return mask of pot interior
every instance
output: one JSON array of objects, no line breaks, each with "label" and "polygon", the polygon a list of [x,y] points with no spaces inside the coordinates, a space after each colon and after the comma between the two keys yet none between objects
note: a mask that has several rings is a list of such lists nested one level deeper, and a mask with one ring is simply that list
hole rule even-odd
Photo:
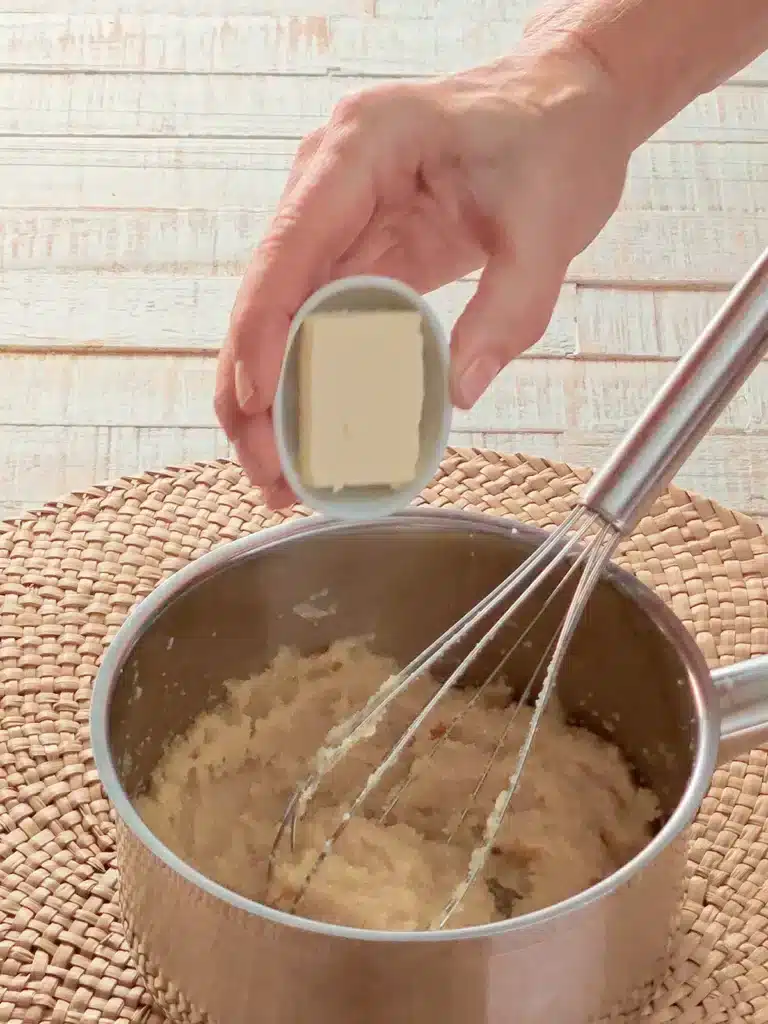
[{"label": "pot interior", "polygon": [[[403,517],[328,531],[306,529],[207,576],[170,602],[135,643],[114,686],[109,712],[109,742],[117,773],[130,800],[142,792],[169,739],[183,733],[199,713],[223,699],[223,682],[260,672],[283,645],[307,654],[322,650],[336,639],[371,635],[371,649],[405,664],[505,578],[543,537],[536,531],[514,531],[509,524],[489,519],[488,526],[468,526],[467,520],[423,519]],[[556,693],[572,720],[616,741],[642,782],[656,790],[665,819],[680,801],[691,773],[700,725],[688,680],[692,671],[664,629],[633,595],[638,589],[621,584],[622,574],[611,574],[597,587],[575,635]],[[571,589],[565,587],[543,614],[506,666],[507,680],[517,693],[524,689],[567,606]],[[470,680],[482,680],[539,612],[560,576],[538,586],[515,620],[473,667]],[[462,643],[435,674],[442,676],[468,648]]]}]

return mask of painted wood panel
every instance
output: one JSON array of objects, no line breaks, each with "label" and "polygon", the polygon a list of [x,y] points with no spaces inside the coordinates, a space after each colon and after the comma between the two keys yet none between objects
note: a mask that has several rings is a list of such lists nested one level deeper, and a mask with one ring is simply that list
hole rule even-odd
[{"label": "painted wood panel", "polygon": [[[41,352],[62,351],[140,351],[197,352],[215,355],[223,338],[239,281],[237,277],[177,277],[164,275],[114,276],[100,273],[46,274],[32,272],[7,274],[0,277],[0,352],[34,349]],[[545,336],[533,351],[537,355],[575,355],[578,341],[575,314],[576,288],[565,286]],[[451,328],[476,288],[472,281],[460,281],[433,292],[430,297],[436,314]]]},{"label": "painted wood panel", "polygon": [[728,293],[723,290],[689,291],[664,288],[653,290],[594,289],[579,287],[576,294],[577,352],[581,358],[622,357],[659,361],[675,360],[689,347],[716,313]]},{"label": "painted wood panel", "polygon": [[[482,59],[473,30],[475,26],[499,21],[522,25],[536,9],[539,0],[472,0],[471,4],[463,0],[399,0],[214,0],[137,0],[133,0],[130,6],[132,17],[150,15],[154,17],[183,16],[184,20],[202,16],[228,21],[238,17],[291,19],[351,17],[361,19],[364,31],[378,20],[387,21],[418,20],[422,31],[435,21],[453,23],[456,34],[463,42],[459,60],[474,62]],[[57,18],[76,16],[114,17],[115,7],[113,0],[57,0],[55,14]],[[18,31],[19,23],[12,15],[30,16],[30,0],[4,0],[3,7],[9,29],[15,24]],[[762,84],[768,83],[768,56],[762,56],[737,77]],[[403,59],[399,50],[385,55],[388,65]],[[371,54],[367,53],[361,70],[372,74]],[[296,70],[297,55],[293,54],[289,70]],[[418,71],[423,69],[423,57],[417,55]]]},{"label": "painted wood panel", "polygon": [[[147,352],[217,354],[240,279],[230,276],[146,274],[109,274],[98,271],[87,272],[24,271],[0,274],[0,352],[19,352],[31,349],[41,352]],[[533,357],[576,356],[582,359],[623,358],[673,361],[687,348],[723,302],[726,292],[599,288],[565,286],[544,338],[529,352]],[[451,328],[476,289],[473,281],[460,281],[433,292],[429,297],[439,318]]]},{"label": "painted wood panel", "polygon": [[5,501],[10,505],[9,496],[22,497],[25,502],[40,504],[73,490],[84,488],[96,480],[103,480],[107,475],[108,463],[107,456],[109,433],[106,427],[65,428],[47,423],[30,425],[0,423],[0,479],[2,486],[0,505]]},{"label": "painted wood panel", "polygon": [[[110,355],[41,355],[31,352],[1,355],[0,368],[0,425],[160,426],[203,427],[216,424],[212,407],[215,359],[193,355],[144,355],[117,359]],[[671,363],[604,359],[592,362],[567,358],[536,359],[522,357],[503,370],[492,389],[469,411],[455,411],[453,428],[464,431],[569,431],[592,434],[626,429],[642,411],[669,374]],[[768,362],[759,367],[721,416],[719,427],[733,431],[768,430]]]},{"label": "painted wood panel", "polygon": [[[375,82],[366,75],[257,73],[203,74],[69,72],[64,74],[22,72],[3,74],[3,102],[0,106],[0,134],[82,135],[86,136],[237,137],[270,137],[296,140],[324,123],[336,103],[345,95]],[[657,138],[669,141],[745,143],[768,140],[768,90],[758,86],[735,84],[699,98],[657,133]],[[467,59],[473,61],[471,48]]]},{"label": "painted wood panel", "polygon": [[[199,273],[202,269],[225,274],[243,273],[254,244],[266,231],[272,208],[266,204],[256,209],[165,209],[127,210],[95,208],[43,209],[0,208],[0,270],[40,270],[52,267],[70,270],[107,270],[112,272]],[[566,280],[575,283],[653,282],[730,285],[755,260],[768,241],[768,217],[638,212],[624,210],[613,217],[597,240],[573,261]]]},{"label": "painted wood panel", "polygon": [[[182,465],[201,459],[230,457],[226,439],[214,426],[187,428],[175,426],[135,427],[49,426],[20,429],[0,426],[0,478],[26,495],[23,501],[0,497],[0,517],[16,516],[72,491],[83,490],[91,484],[170,465]],[[675,482],[721,501],[768,521],[768,492],[764,467],[768,459],[768,433],[716,432],[705,440]],[[533,452],[542,457],[584,465],[598,465],[607,457],[620,435],[615,431],[581,434],[563,431],[489,431],[455,430],[450,438],[453,444],[513,452]]]},{"label": "painted wood panel", "polygon": [[[254,242],[263,231],[285,181],[295,144],[278,140],[33,139],[5,140],[0,151],[0,200],[5,208],[0,227],[0,265],[3,269],[140,271],[187,273],[212,265],[217,273],[241,274]],[[574,262],[570,279],[578,282],[651,281],[729,284],[768,240],[768,161],[761,160],[761,145],[738,144],[721,160],[722,145],[657,143],[643,148],[634,158],[620,211],[597,242]],[[175,208],[182,197],[185,209]]]},{"label": "painted wood panel", "polygon": [[[177,206],[200,209],[273,207],[281,193],[298,144],[294,140],[248,139],[52,138],[23,136],[3,140],[0,150],[0,202],[7,208],[173,208]],[[768,165],[762,144],[676,143],[660,142],[642,147],[632,158],[621,208],[627,211],[768,216]]]},{"label": "painted wood panel", "polygon": [[[520,40],[524,26],[537,4],[528,0],[509,5],[485,16],[476,1],[451,15],[433,15],[431,6],[419,17],[399,0],[396,11],[385,12],[371,0],[368,12],[337,12],[335,3],[304,14],[266,13],[159,11],[90,13],[77,8],[69,11],[0,11],[0,51],[3,68],[39,68],[63,70],[95,70],[223,73],[281,71],[365,72],[370,75],[416,74],[428,75],[457,69],[508,54]],[[765,81],[767,61],[763,57],[736,77],[736,81]]]},{"label": "painted wood panel", "polygon": [[5,493],[24,495],[24,501],[12,501],[0,494],[0,518],[17,514],[25,508],[38,506],[71,492],[85,489],[95,483],[151,468],[230,456],[230,450],[224,434],[214,427],[195,428],[122,426],[118,427],[41,425],[20,427],[0,424],[0,479]]},{"label": "painted wood panel", "polygon": [[[369,16],[374,13],[373,0],[132,0],[131,11],[136,15],[187,15],[191,16],[215,14],[222,17],[241,15],[262,16],[312,16],[321,12],[323,16]],[[81,15],[114,16],[116,11],[114,0],[56,0],[55,10],[58,15]],[[3,0],[3,11],[9,15],[37,13],[43,5],[39,2],[35,8],[34,0]],[[435,0],[434,11],[424,16],[418,4],[414,9],[414,17],[455,16],[461,13],[460,7],[451,13],[451,4],[455,0]],[[517,7],[518,0],[499,0],[501,12]],[[474,10],[482,10],[489,0],[480,0]],[[496,16],[502,18],[506,15],[502,13]],[[47,12],[51,7],[45,6]]]},{"label": "painted wood panel", "polygon": [[[768,518],[768,491],[763,467],[768,459],[768,432],[751,433],[715,431],[705,440],[675,480],[677,485],[702,493],[762,519]],[[620,432],[613,431],[590,433],[557,432],[541,432],[535,435],[535,455],[580,466],[600,466],[621,438]],[[454,444],[512,452],[532,452],[531,435],[525,432],[505,431],[455,431],[452,437]]]},{"label": "painted wood panel", "polygon": [[[44,9],[32,0],[4,0],[0,20],[0,517],[122,473],[227,454],[211,408],[215,356],[247,256],[266,225],[300,137],[321,124],[344,94],[386,78],[423,77],[486,60],[513,47],[537,0],[235,0],[137,0],[118,15],[113,0],[60,0]],[[577,259],[543,342],[507,371],[473,411],[455,416],[455,443],[528,451],[581,464],[599,464],[721,301],[725,291],[768,240],[768,55],[716,92],[695,101],[634,156],[620,211],[601,238]],[[679,481],[768,520],[768,364],[756,373],[680,476]],[[441,289],[432,299],[445,323],[453,324],[476,285],[471,279]]]}]

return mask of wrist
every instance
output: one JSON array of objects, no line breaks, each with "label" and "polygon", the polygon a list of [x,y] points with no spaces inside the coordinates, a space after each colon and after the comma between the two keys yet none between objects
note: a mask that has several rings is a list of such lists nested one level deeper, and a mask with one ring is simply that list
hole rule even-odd
[{"label": "wrist", "polygon": [[604,146],[607,141],[614,141],[628,156],[648,139],[647,116],[595,48],[577,32],[553,25],[544,19],[533,19],[526,28],[520,48],[522,53],[536,67],[544,88],[549,87],[549,102],[560,105],[570,113],[576,113],[590,140]]},{"label": "wrist", "polygon": [[[452,131],[461,141],[459,149],[468,153],[480,151],[481,161],[487,160],[490,151],[497,179],[528,189],[541,208],[532,212],[541,220],[541,231],[548,235],[548,259],[561,263],[564,272],[573,257],[592,241],[619,203],[632,150],[625,111],[609,76],[587,56],[561,40],[542,46],[528,39],[515,53],[494,63],[446,78],[435,86],[444,98]],[[500,203],[512,207],[517,201],[513,195]]]},{"label": "wrist", "polygon": [[626,119],[626,129],[634,149],[698,96],[712,90],[761,53],[768,42],[768,3],[764,0],[742,0],[736,5],[717,0],[548,0],[525,27],[524,47],[573,53],[600,70],[610,84]]},{"label": "wrist", "polygon": [[521,103],[545,117],[555,136],[569,139],[569,144],[593,153],[596,159],[628,161],[632,151],[646,139],[638,130],[624,95],[605,68],[577,38],[565,33],[526,34],[516,52],[482,70],[490,91],[501,97],[508,96],[513,106],[518,109]]}]

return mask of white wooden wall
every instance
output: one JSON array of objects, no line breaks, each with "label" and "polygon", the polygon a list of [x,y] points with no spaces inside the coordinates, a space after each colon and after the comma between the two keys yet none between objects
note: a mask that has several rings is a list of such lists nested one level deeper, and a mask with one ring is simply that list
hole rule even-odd
[{"label": "white wooden wall", "polygon": [[[299,139],[324,119],[340,96],[371,81],[452,70],[496,56],[513,45],[535,0],[132,0],[123,14],[112,0],[4,0],[0,14],[0,515],[11,515],[72,490],[125,472],[225,454],[226,442],[216,428],[211,404],[215,359],[239,277],[278,195]],[[525,358],[518,360],[471,413],[457,415],[455,441],[557,457],[579,464],[597,464],[647,401],[737,277],[768,242],[768,55],[716,93],[693,104],[636,155],[621,208],[601,238],[574,263],[547,337]],[[768,364],[756,373],[686,469],[681,482],[759,516],[768,516]],[[453,321],[474,287],[469,279],[441,290],[434,298],[445,319]]]}]

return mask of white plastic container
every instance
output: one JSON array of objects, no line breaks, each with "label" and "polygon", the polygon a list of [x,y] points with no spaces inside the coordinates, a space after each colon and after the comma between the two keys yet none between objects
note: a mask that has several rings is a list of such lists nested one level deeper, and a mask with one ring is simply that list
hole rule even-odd
[{"label": "white plastic container", "polygon": [[[420,294],[401,282],[390,278],[371,276],[356,276],[338,280],[318,290],[301,307],[291,325],[273,411],[277,448],[286,480],[301,501],[318,512],[340,519],[358,520],[382,517],[403,510],[432,480],[444,455],[450,429],[452,409],[449,392],[449,348],[448,335],[428,302]],[[420,311],[424,344],[425,391],[420,431],[420,451],[415,480],[396,488],[384,486],[346,487],[336,491],[310,487],[301,478],[298,468],[299,409],[298,394],[298,339],[301,326],[307,316],[320,312],[399,310]],[[392,395],[392,416],[396,416],[397,395]]]}]

